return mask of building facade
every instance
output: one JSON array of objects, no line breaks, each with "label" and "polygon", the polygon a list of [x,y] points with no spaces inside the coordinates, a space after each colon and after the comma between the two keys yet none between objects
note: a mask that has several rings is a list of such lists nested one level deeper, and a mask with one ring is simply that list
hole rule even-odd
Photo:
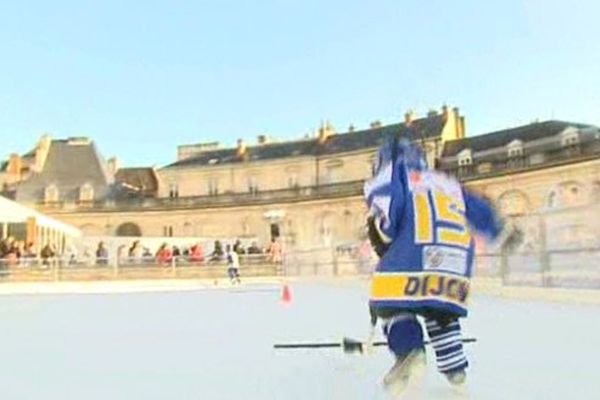
[{"label": "building facade", "polygon": [[[538,243],[542,230],[535,218],[549,221],[549,215],[557,215],[578,207],[589,207],[597,201],[600,190],[600,135],[596,126],[558,121],[547,121],[472,137],[466,137],[465,119],[456,108],[443,107],[439,112],[433,111],[418,119],[411,111],[405,114],[403,122],[390,125],[372,124],[369,129],[337,133],[330,124],[324,124],[313,137],[295,141],[276,142],[262,135],[253,145],[240,140],[234,148],[221,148],[218,143],[187,145],[178,147],[178,160],[159,169],[120,169],[115,160],[103,161],[90,142],[78,144],[87,158],[67,167],[80,170],[65,181],[53,178],[60,169],[52,152],[69,150],[76,142],[46,140],[25,156],[13,155],[4,165],[0,176],[5,191],[20,202],[32,204],[43,211],[77,227],[89,235],[213,237],[254,237],[265,243],[278,236],[289,246],[300,249],[332,246],[356,241],[364,235],[365,210],[362,197],[362,186],[365,178],[369,177],[377,149],[391,134],[404,137],[423,146],[429,164],[457,176],[469,186],[497,203],[503,214],[523,224],[528,236],[527,247]],[[568,217],[570,230],[591,243],[598,240],[600,233],[583,219],[580,224]],[[82,196],[88,187],[93,187],[93,196]],[[37,168],[24,169],[23,164],[28,155],[27,163]]]}]

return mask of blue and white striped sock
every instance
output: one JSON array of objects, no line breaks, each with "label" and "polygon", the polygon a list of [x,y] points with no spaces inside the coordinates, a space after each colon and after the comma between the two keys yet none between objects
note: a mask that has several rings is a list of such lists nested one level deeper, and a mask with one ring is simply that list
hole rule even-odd
[{"label": "blue and white striped sock", "polygon": [[436,320],[430,319],[426,319],[426,328],[435,352],[438,370],[443,373],[448,373],[464,369],[469,365],[463,350],[462,337],[459,321],[455,320],[443,326],[440,325]]}]

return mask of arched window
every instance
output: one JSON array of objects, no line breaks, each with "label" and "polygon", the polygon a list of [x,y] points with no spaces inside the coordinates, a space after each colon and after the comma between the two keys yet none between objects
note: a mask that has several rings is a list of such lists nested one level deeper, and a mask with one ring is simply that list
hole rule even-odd
[{"label": "arched window", "polygon": [[140,227],[136,224],[131,222],[127,222],[118,226],[117,230],[116,231],[116,236],[127,237],[138,237],[142,236],[142,232]]},{"label": "arched window", "polygon": [[523,192],[519,190],[511,190],[504,193],[498,198],[497,203],[500,211],[502,215],[507,216],[513,217],[525,215],[529,213],[530,209],[530,202],[528,196]]}]

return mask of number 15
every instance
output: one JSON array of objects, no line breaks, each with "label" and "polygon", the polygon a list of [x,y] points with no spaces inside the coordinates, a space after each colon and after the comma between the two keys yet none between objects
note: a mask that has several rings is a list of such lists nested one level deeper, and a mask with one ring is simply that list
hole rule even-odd
[{"label": "number 15", "polygon": [[[454,198],[440,191],[432,190],[434,191],[421,191],[413,193],[414,214],[415,222],[415,242],[419,244],[431,244],[436,243],[457,246],[465,248],[469,247],[471,240],[471,235],[469,231],[464,213],[465,209],[464,201],[461,199]],[[446,226],[438,226],[439,222],[450,223],[452,227]],[[433,208],[432,203],[431,199],[433,199]]]}]

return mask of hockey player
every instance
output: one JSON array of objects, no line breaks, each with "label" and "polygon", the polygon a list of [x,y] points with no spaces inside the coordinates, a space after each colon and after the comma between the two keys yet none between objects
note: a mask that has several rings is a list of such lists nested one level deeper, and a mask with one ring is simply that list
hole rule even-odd
[{"label": "hockey player", "polygon": [[232,284],[241,283],[239,272],[239,256],[236,251],[232,249],[231,245],[227,245],[226,250],[226,256],[227,260],[228,272],[229,277]]},{"label": "hockey player", "polygon": [[372,278],[369,304],[373,323],[378,318],[384,321],[383,327],[389,348],[396,358],[396,362],[384,378],[384,386],[394,394],[401,394],[412,375],[425,368],[423,329],[416,316],[422,316],[436,356],[438,370],[445,375],[451,384],[462,384],[466,378],[467,361],[463,349],[459,317],[466,317],[474,255],[473,231],[493,240],[500,240],[504,226],[488,202],[464,189],[456,180],[444,174],[427,168],[421,150],[405,141],[393,139],[380,149],[373,178],[365,183],[364,193],[369,210],[368,224],[369,238],[380,259]]}]

